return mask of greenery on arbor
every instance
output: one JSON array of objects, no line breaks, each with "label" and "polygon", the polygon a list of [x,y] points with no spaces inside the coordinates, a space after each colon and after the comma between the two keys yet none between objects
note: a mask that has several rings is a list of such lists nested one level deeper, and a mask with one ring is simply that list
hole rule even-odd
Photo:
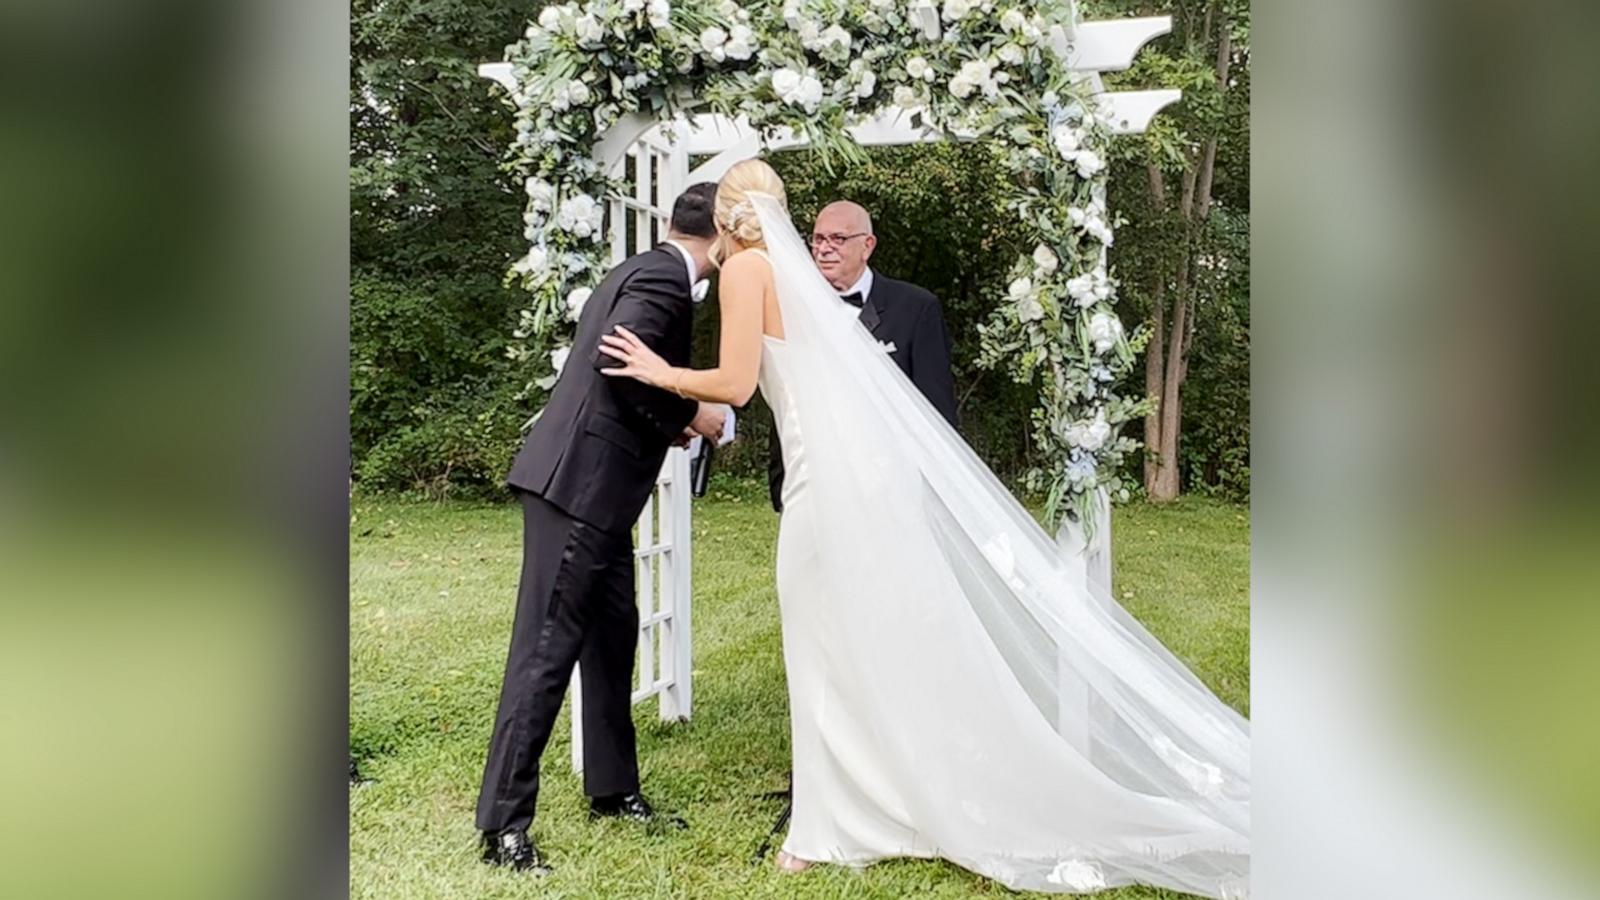
[{"label": "greenery on arbor", "polygon": [[[502,285],[509,263],[525,252],[522,185],[502,167],[514,124],[492,86],[475,73],[477,62],[499,59],[543,4],[492,4],[467,0],[355,0],[352,7],[352,427],[356,478],[369,487],[495,492],[533,406],[520,392],[536,373],[504,356],[526,292]],[[1164,298],[1161,333],[1170,334],[1176,298],[1187,295],[1181,388],[1183,435],[1176,462],[1183,487],[1242,497],[1248,490],[1248,17],[1230,7],[1235,48],[1228,92],[1215,90],[1215,43],[1186,43],[1206,29],[1204,3],[1101,3],[1085,6],[1086,18],[1172,13],[1175,33],[1142,50],[1139,68],[1116,77],[1115,87],[1181,87],[1186,100],[1160,114],[1148,138],[1116,141],[1108,205],[1123,216],[1110,261],[1121,286],[1117,309],[1125,322],[1155,324],[1157,298]],[[875,262],[883,271],[921,283],[941,297],[952,336],[963,433],[1004,478],[1014,481],[1037,461],[1028,422],[1029,388],[979,368],[977,328],[1007,286],[1006,269],[1026,247],[1010,216],[1000,214],[999,169],[980,143],[877,149],[864,162],[826,171],[803,150],[775,155],[801,224],[830,198],[849,196],[871,208],[882,240]],[[1217,136],[1211,205],[1204,220],[1186,220],[1177,212],[1191,158],[1202,158],[1210,134]],[[752,475],[764,468],[764,417],[759,409],[741,418],[740,431],[749,439],[718,458],[719,469]],[[707,304],[696,336],[700,360],[714,359],[715,307]],[[1152,164],[1171,187],[1163,215],[1150,200]],[[1143,395],[1136,372],[1120,393]],[[1180,262],[1192,273],[1180,290]]]}]

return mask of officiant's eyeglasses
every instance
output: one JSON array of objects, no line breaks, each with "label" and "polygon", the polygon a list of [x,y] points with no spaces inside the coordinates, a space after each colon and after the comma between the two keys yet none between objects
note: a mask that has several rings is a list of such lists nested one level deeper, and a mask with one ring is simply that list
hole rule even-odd
[{"label": "officiant's eyeglasses", "polygon": [[814,249],[829,247],[841,247],[848,241],[854,238],[868,236],[867,232],[848,234],[813,234],[809,236],[808,243]]}]

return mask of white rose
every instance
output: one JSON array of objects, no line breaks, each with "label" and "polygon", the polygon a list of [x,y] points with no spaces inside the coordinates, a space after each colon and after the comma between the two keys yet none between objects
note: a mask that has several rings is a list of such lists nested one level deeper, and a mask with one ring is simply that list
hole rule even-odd
[{"label": "white rose", "polygon": [[1020,32],[1026,24],[1026,17],[1020,10],[1013,8],[1006,11],[1000,18],[1000,25],[1003,30],[1009,33]]},{"label": "white rose", "polygon": [[533,209],[546,212],[553,208],[554,194],[554,187],[544,180],[537,178],[529,178],[525,183],[525,189]]},{"label": "white rose", "polygon": [[623,0],[622,7],[625,14],[635,14],[645,9],[646,5],[646,0]]},{"label": "white rose", "polygon": [[1092,151],[1079,151],[1074,158],[1079,176],[1086,178],[1091,177],[1103,169],[1105,164],[1099,156]]},{"label": "white rose", "polygon": [[1038,299],[1030,296],[1023,299],[1017,304],[1018,318],[1024,322],[1040,321],[1045,315],[1045,310]]},{"label": "white rose", "polygon": [[903,109],[909,109],[917,105],[917,96],[915,91],[907,86],[902,85],[895,88],[893,94],[893,101],[894,105]]},{"label": "white rose", "polygon": [[726,55],[730,58],[737,60],[748,60],[754,55],[755,41],[754,33],[750,27],[742,24],[733,25],[728,43],[725,48]]},{"label": "white rose", "polygon": [[837,25],[832,25],[820,34],[820,40],[822,44],[839,48],[847,52],[853,42],[849,32]]},{"label": "white rose", "polygon": [[943,19],[947,22],[956,22],[967,16],[975,5],[971,0],[945,0],[943,8]]},{"label": "white rose", "polygon": [[967,98],[975,88],[981,87],[987,95],[995,90],[992,74],[993,63],[985,60],[965,62],[956,76],[952,78],[950,85],[951,93],[958,98]]},{"label": "white rose", "polygon": [[592,198],[584,194],[578,194],[568,198],[561,206],[556,220],[562,229],[570,232],[579,237],[588,237],[599,227],[598,223],[603,215],[603,208]]},{"label": "white rose", "polygon": [[1093,420],[1075,422],[1067,428],[1066,436],[1070,445],[1092,452],[1099,450],[1111,436],[1113,430],[1101,414]]},{"label": "white rose", "polygon": [[1094,283],[1091,274],[1085,274],[1068,280],[1066,287],[1070,296],[1074,299],[1078,306],[1085,308],[1093,305],[1097,300],[1094,291]]},{"label": "white rose", "polygon": [[1109,300],[1113,291],[1112,284],[1104,268],[1097,268],[1091,275],[1093,295],[1099,300]]},{"label": "white rose", "polygon": [[1007,64],[1014,65],[1021,63],[1025,57],[1025,53],[1021,47],[1013,43],[1007,43],[1000,48],[997,52],[997,56],[1000,61]]},{"label": "white rose", "polygon": [[669,27],[670,21],[671,6],[668,0],[649,0],[648,7],[648,19],[653,28],[662,29]]},{"label": "white rose", "polygon": [[802,45],[807,49],[815,51],[821,48],[821,29],[819,23],[813,20],[803,20],[798,30]]},{"label": "white rose", "polygon": [[537,21],[540,28],[546,31],[553,31],[557,30],[560,23],[560,11],[555,7],[545,7],[540,13]]},{"label": "white rose", "polygon": [[809,111],[815,111],[822,101],[823,95],[823,85],[817,78],[807,75],[802,81],[799,89],[801,105]]},{"label": "white rose", "polygon": [[1104,312],[1094,314],[1089,324],[1089,335],[1095,346],[1096,352],[1103,353],[1113,349],[1123,336],[1123,328],[1121,323],[1114,315]]},{"label": "white rose", "polygon": [[994,64],[987,60],[973,60],[963,64],[960,70],[961,75],[976,84],[984,84],[991,80]]},{"label": "white rose", "polygon": [[548,262],[548,253],[540,246],[532,246],[527,255],[515,262],[512,268],[515,273],[526,275],[544,275]]},{"label": "white rose", "polygon": [[560,375],[570,355],[571,347],[558,347],[551,352],[551,361],[553,370],[555,374]]},{"label": "white rose", "polygon": [[908,76],[914,79],[931,80],[933,76],[933,71],[927,62],[921,56],[911,58],[907,61],[906,66]]},{"label": "white rose", "polygon": [[576,321],[580,318],[582,310],[592,293],[591,288],[581,287],[570,292],[566,300],[568,311],[568,315],[571,320]]},{"label": "white rose", "polygon": [[1041,243],[1034,249],[1032,257],[1039,271],[1047,275],[1055,271],[1059,262],[1057,255],[1047,246]]},{"label": "white rose", "polygon": [[1028,296],[1032,293],[1033,287],[1030,279],[1026,277],[1020,277],[1011,282],[1008,289],[1008,294],[1013,301],[1019,301]]},{"label": "white rose", "polygon": [[591,15],[585,14],[577,19],[575,25],[576,35],[579,45],[589,47],[598,46],[602,41],[604,32],[598,20]]},{"label": "white rose", "polygon": [[722,29],[716,26],[712,26],[705,29],[700,36],[700,45],[704,53],[720,59],[723,52],[723,45],[727,42],[729,35]]},{"label": "white rose", "polygon": [[1079,149],[1079,139],[1077,133],[1071,126],[1065,123],[1060,123],[1052,131],[1052,139],[1057,150],[1063,158],[1068,158]]},{"label": "white rose", "polygon": [[773,89],[780,99],[789,102],[802,81],[802,75],[793,69],[781,68],[772,73],[771,82]]},{"label": "white rose", "polygon": [[591,94],[588,87],[584,82],[577,80],[573,80],[567,87],[566,92],[568,101],[574,105],[578,105],[588,102],[591,98]]},{"label": "white rose", "polygon": [[867,98],[874,92],[876,84],[876,74],[870,70],[866,70],[863,74],[861,80],[857,85],[855,89],[856,96],[862,98]]}]

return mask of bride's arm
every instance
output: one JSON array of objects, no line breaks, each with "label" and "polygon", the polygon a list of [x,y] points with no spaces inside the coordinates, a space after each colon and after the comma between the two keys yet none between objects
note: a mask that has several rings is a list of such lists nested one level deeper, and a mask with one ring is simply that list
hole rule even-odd
[{"label": "bride's arm", "polygon": [[771,282],[771,266],[757,253],[740,253],[729,259],[722,268],[719,289],[721,320],[719,364],[716,368],[701,370],[668,366],[651,350],[626,331],[602,337],[602,352],[622,360],[626,366],[601,370],[608,375],[627,375],[693,399],[743,406],[755,392],[762,347],[765,294]]}]

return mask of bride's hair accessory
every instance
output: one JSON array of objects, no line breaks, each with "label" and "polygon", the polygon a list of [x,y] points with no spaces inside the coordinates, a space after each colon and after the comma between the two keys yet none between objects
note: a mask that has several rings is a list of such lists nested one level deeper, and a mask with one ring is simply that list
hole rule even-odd
[{"label": "bride's hair accessory", "polygon": [[731,233],[738,234],[743,224],[747,221],[756,221],[756,212],[751,202],[747,199],[739,202],[729,209],[724,224],[727,230]]}]

